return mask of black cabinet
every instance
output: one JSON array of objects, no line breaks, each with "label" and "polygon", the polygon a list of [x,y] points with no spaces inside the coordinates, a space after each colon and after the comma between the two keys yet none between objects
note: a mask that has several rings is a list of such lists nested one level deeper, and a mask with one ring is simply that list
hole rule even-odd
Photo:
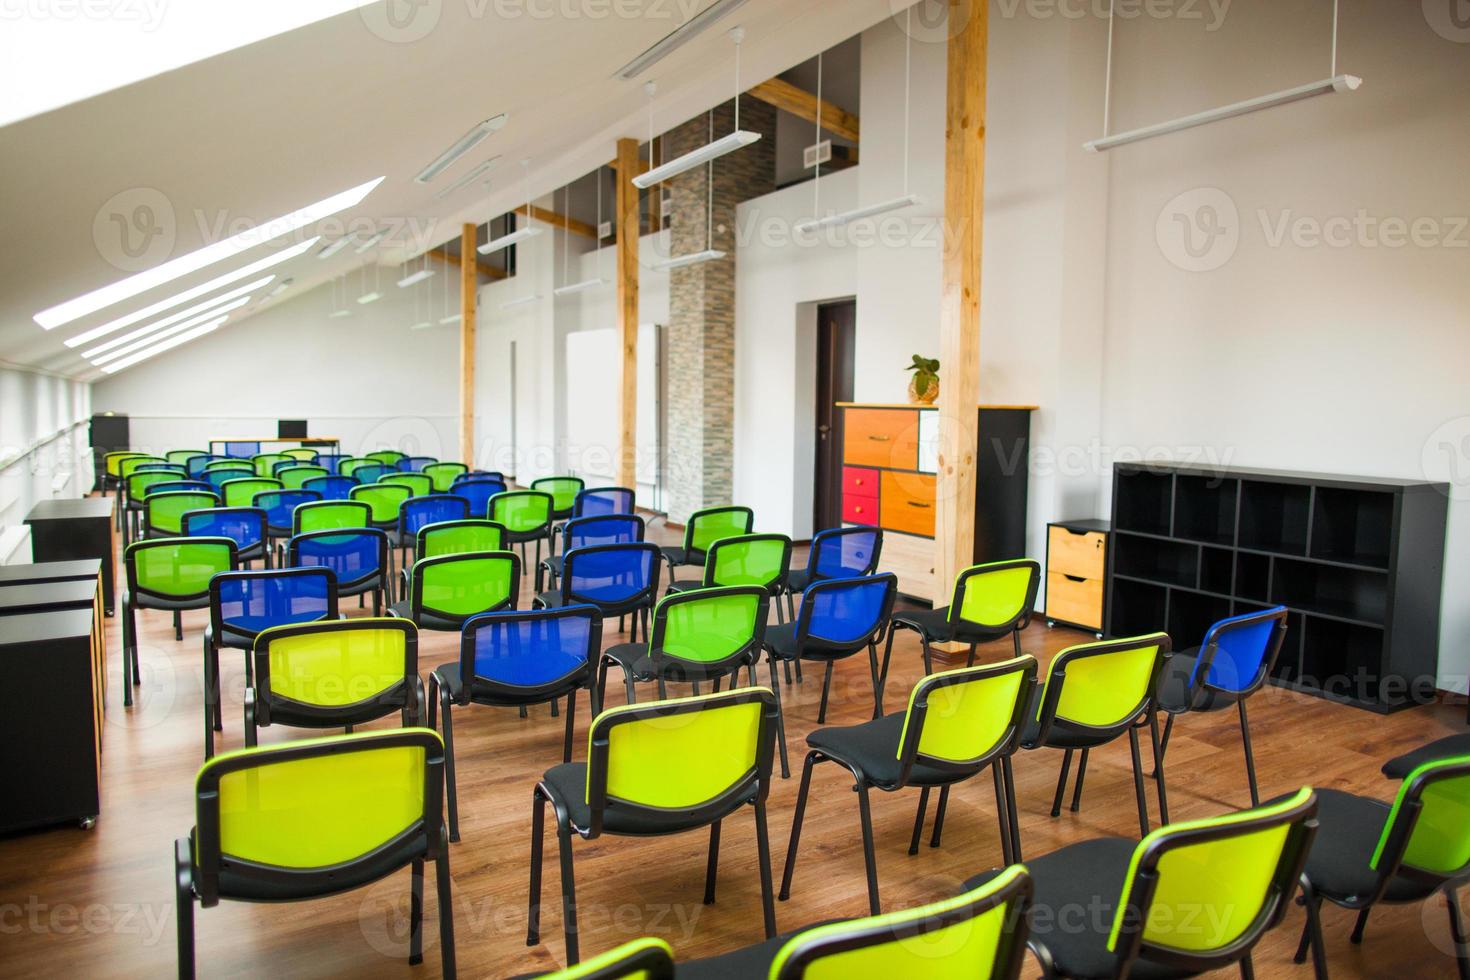
[{"label": "black cabinet", "polygon": [[1211,469],[1189,465],[1149,463],[1114,466],[1113,537],[1108,566],[1108,633],[1117,637],[1167,629],[1177,650],[1198,645],[1211,622],[1280,604],[1289,609],[1287,637],[1272,682],[1379,712],[1398,710],[1433,698],[1437,668],[1448,487],[1426,482],[1266,470]]},{"label": "black cabinet", "polygon": [[107,452],[130,450],[130,423],[128,415],[113,413],[100,413],[92,416],[89,428],[89,444],[93,450],[95,481],[95,487],[100,490],[104,485],[105,468],[104,461]]},{"label": "black cabinet", "polygon": [[113,511],[115,497],[88,497],[77,499],[57,499],[41,501],[32,508],[25,521],[31,528],[33,558],[38,563],[61,562],[82,559],[96,559],[101,562],[104,610],[108,616],[114,614],[116,589]]}]

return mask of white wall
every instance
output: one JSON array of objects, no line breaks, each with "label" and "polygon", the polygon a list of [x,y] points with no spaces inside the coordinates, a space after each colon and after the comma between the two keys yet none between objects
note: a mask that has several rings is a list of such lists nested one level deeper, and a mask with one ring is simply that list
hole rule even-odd
[{"label": "white wall", "polygon": [[86,383],[0,365],[0,563],[30,561],[29,532],[23,521],[35,503],[46,498],[83,496],[93,488],[94,476],[87,421],[91,413],[91,386]]}]

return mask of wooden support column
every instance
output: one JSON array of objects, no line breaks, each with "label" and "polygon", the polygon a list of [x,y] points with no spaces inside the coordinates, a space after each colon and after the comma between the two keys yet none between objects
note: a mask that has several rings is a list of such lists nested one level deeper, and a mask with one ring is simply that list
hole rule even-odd
[{"label": "wooden support column", "polygon": [[476,262],[477,230],[475,224],[465,223],[462,227],[460,250],[461,321],[460,326],[460,460],[472,470],[476,468],[474,424],[475,328],[477,287],[478,283]]},{"label": "wooden support column", "polygon": [[944,230],[939,355],[942,365],[939,399],[939,457],[936,490],[935,606],[947,603],[957,574],[973,563],[975,531],[976,455],[979,394],[980,318],[988,26],[989,5],[983,0],[949,0],[950,32],[947,55]]},{"label": "wooden support column", "polygon": [[633,138],[622,138],[617,141],[616,198],[616,248],[618,331],[620,350],[619,367],[619,442],[616,459],[617,485],[636,489],[637,352],[639,320],[638,303],[639,270],[638,255],[640,228],[639,190],[631,181],[639,172],[639,142]]}]

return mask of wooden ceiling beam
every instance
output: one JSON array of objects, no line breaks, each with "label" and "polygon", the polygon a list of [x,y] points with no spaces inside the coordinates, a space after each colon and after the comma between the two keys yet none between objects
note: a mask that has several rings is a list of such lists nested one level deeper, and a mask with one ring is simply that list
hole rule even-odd
[{"label": "wooden ceiling beam", "polygon": [[[426,253],[428,257],[457,267],[461,265],[460,256],[449,252],[441,246],[430,250]],[[474,266],[479,273],[491,279],[499,279],[506,278],[505,272],[478,259],[474,262]]]},{"label": "wooden ceiling beam", "polygon": [[[537,220],[595,240],[598,238],[596,226],[569,217],[548,209],[532,205],[529,211],[529,216]],[[522,215],[528,215],[527,206],[523,205],[515,209],[515,213]]]},{"label": "wooden ceiling beam", "polygon": [[749,95],[817,125],[820,111],[820,125],[825,130],[853,142],[858,142],[860,130],[859,117],[776,76],[747,90]]}]

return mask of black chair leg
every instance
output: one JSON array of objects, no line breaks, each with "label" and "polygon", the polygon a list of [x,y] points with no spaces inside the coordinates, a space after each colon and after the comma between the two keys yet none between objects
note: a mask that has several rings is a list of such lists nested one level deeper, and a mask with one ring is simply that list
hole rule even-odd
[{"label": "black chair leg", "polygon": [[457,972],[453,911],[452,884],[449,862],[448,848],[441,846],[436,859],[436,886],[438,903],[441,957],[441,972],[444,980],[455,980]]},{"label": "black chair leg", "polygon": [[1369,906],[1359,911],[1350,939],[1351,943],[1355,945],[1361,944],[1372,907],[1373,906]]},{"label": "black chair leg", "polygon": [[1128,729],[1130,751],[1133,769],[1136,799],[1138,810],[1140,833],[1140,839],[1148,835],[1150,828],[1150,822],[1144,785],[1143,772],[1137,726],[1133,726]]},{"label": "black chair leg", "polygon": [[1010,836],[1009,810],[1005,795],[1002,773],[1001,762],[992,762],[990,767],[993,779],[1000,839],[1003,861],[1008,866],[1014,862]]},{"label": "black chair leg", "polygon": [[877,697],[881,717],[883,696],[886,685],[896,627],[891,623],[887,633],[883,658],[877,685]]},{"label": "black chair leg", "polygon": [[1454,943],[1457,967],[1460,980],[1470,980],[1470,943],[1467,938],[1459,908],[1457,892],[1452,889],[1445,892],[1448,909],[1451,936]]},{"label": "black chair leg", "polygon": [[1017,803],[1011,758],[1008,756],[1003,760],[1002,771],[1006,800],[1007,817],[1010,829],[1011,863],[1018,863],[1023,860]]},{"label": "black chair leg", "polygon": [[422,858],[414,860],[411,864],[410,925],[410,942],[409,965],[421,965],[423,958],[422,952],[423,944],[423,887],[425,871],[425,864]]},{"label": "black chair leg", "polygon": [[977,645],[973,643],[969,645],[966,668],[973,667],[977,652]]},{"label": "black chair leg", "polygon": [[457,805],[457,781],[452,723],[452,702],[447,688],[440,687],[440,705],[442,712],[442,729],[445,745],[445,769],[449,826],[449,840],[456,843],[460,841],[460,836]]},{"label": "black chair leg", "polygon": [[912,856],[917,855],[930,793],[930,788],[926,786],[921,789],[908,855]]},{"label": "black chair leg", "polygon": [[880,907],[869,795],[867,783],[859,782],[858,788],[860,819],[862,832],[870,911],[871,916],[880,914]]},{"label": "black chair leg", "polygon": [[559,717],[559,703],[557,699],[553,699],[550,703],[550,713],[552,717]]},{"label": "black chair leg", "polygon": [[1080,756],[1077,775],[1069,808],[1071,812],[1079,812],[1083,789],[1084,779],[1089,757],[1090,748],[1083,748]]},{"label": "black chair leg", "polygon": [[182,642],[182,624],[181,611],[175,610],[173,613],[173,620],[176,642]]},{"label": "black chair leg", "polygon": [[883,716],[882,694],[877,656],[876,641],[868,645],[870,665],[870,670],[874,693],[874,704],[873,719],[877,719]]},{"label": "black chair leg", "polygon": [[818,752],[809,752],[806,758],[793,821],[791,833],[785,860],[782,882],[778,898],[783,901],[788,900],[799,845],[800,837],[813,769],[820,756]]},{"label": "black chair leg", "polygon": [[938,848],[940,845],[950,786],[946,785],[941,788],[938,801],[934,826],[930,842],[930,848]]},{"label": "black chair leg", "polygon": [[831,681],[835,662],[829,660],[826,665],[822,692],[817,723],[819,725],[824,724],[828,704]]},{"label": "black chair leg", "polygon": [[715,895],[719,853],[721,822],[717,820],[711,824],[711,830],[706,873],[705,891],[703,901],[706,906],[715,903]]},{"label": "black chair leg", "polygon": [[134,675],[132,653],[136,646],[136,615],[129,593],[124,593],[122,604],[123,624],[122,662],[123,672],[123,703],[126,708],[133,704],[132,689],[136,681]]},{"label": "black chair leg", "polygon": [[765,936],[769,940],[776,935],[775,903],[773,898],[772,875],[769,835],[765,804],[758,802],[754,807],[757,836],[759,871],[760,875]]},{"label": "black chair leg", "polygon": [[526,946],[536,946],[540,940],[540,916],[544,837],[544,819],[547,800],[539,785],[533,792],[533,820],[531,843],[528,907],[528,925],[526,939]]},{"label": "black chair leg", "polygon": [[1073,749],[1065,749],[1057,786],[1051,811],[1051,816],[1055,818],[1060,816],[1061,808],[1065,792],[1067,780],[1070,770],[1073,753]]},{"label": "black chair leg", "polygon": [[1293,958],[1294,962],[1299,964],[1305,961],[1306,953],[1310,949],[1313,961],[1314,975],[1317,980],[1328,980],[1328,971],[1320,917],[1321,898],[1314,894],[1306,884],[1304,879],[1303,898],[1306,909],[1306,921],[1300,943]]},{"label": "black chair leg", "polygon": [[1259,805],[1259,795],[1247,712],[1245,700],[1241,699],[1237,704],[1244,749],[1252,807]]},{"label": "black chair leg", "polygon": [[926,677],[933,673],[932,660],[932,653],[930,644],[927,638],[921,638],[923,662]]},{"label": "black chair leg", "polygon": [[575,705],[577,693],[575,689],[567,695],[566,725],[564,739],[563,763],[570,763],[573,744]]},{"label": "black chair leg", "polygon": [[194,980],[195,968],[192,875],[192,843],[187,837],[176,840],[176,911],[177,973],[180,980]]},{"label": "black chair leg", "polygon": [[1251,955],[1248,952],[1241,960],[1239,964],[1239,968],[1241,976],[1241,980],[1254,980],[1255,977]]},{"label": "black chair leg", "polygon": [[1154,774],[1157,784],[1156,788],[1161,812],[1161,825],[1167,825],[1170,821],[1167,799],[1166,780],[1164,765],[1164,757],[1159,733],[1156,713],[1150,713],[1149,721],[1150,729],[1150,735],[1154,757]]},{"label": "black chair leg", "polygon": [[[781,774],[783,779],[789,779],[790,775],[786,737],[784,726],[784,714],[777,668],[774,658],[768,654],[768,664],[771,680],[771,687],[777,703],[777,718],[778,744],[781,761]],[[789,670],[789,661],[786,668]]]},{"label": "black chair leg", "polygon": [[567,818],[558,812],[558,834],[560,855],[561,881],[564,928],[564,938],[568,965],[579,963],[578,930],[573,869],[572,842],[570,827]]},{"label": "black chair leg", "polygon": [[1173,714],[1167,715],[1163,734],[1156,755],[1154,776],[1157,777],[1161,765],[1167,750],[1173,727],[1175,718]]}]

